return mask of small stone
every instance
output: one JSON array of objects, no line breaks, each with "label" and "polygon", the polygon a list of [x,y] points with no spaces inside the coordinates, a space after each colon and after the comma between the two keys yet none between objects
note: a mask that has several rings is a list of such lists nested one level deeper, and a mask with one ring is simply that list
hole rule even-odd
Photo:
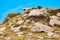
[{"label": "small stone", "polygon": [[29,36],[27,36],[25,40],[35,40],[31,35]]},{"label": "small stone", "polygon": [[48,34],[48,37],[51,37],[55,34],[51,32],[48,32],[47,36]]},{"label": "small stone", "polygon": [[43,40],[43,37],[40,36],[39,35],[37,40]]},{"label": "small stone", "polygon": [[21,32],[17,32],[16,34],[19,36],[23,35],[25,33]]},{"label": "small stone", "polygon": [[21,24],[25,21],[21,20],[20,20],[16,23],[19,24]]},{"label": "small stone", "polygon": [[22,25],[24,26],[20,26],[22,27],[26,27],[26,25]]},{"label": "small stone", "polygon": [[30,20],[26,20],[24,24],[26,24],[30,22]]},{"label": "small stone", "polygon": [[5,40],[11,40],[11,37],[5,37]]},{"label": "small stone", "polygon": [[20,31],[20,27],[11,27],[11,29],[13,32],[17,32]]},{"label": "small stone", "polygon": [[38,37],[39,39],[43,39],[43,37],[39,36]]},{"label": "small stone", "polygon": [[33,34],[34,33],[29,33],[26,35],[30,35],[29,36]]},{"label": "small stone", "polygon": [[0,32],[0,37],[6,36],[5,35],[5,33],[4,32]]},{"label": "small stone", "polygon": [[6,27],[2,27],[1,26],[0,31],[2,31],[6,30]]},{"label": "small stone", "polygon": [[55,31],[55,33],[60,35],[60,31]]},{"label": "small stone", "polygon": [[60,17],[60,13],[59,11],[56,15]]}]

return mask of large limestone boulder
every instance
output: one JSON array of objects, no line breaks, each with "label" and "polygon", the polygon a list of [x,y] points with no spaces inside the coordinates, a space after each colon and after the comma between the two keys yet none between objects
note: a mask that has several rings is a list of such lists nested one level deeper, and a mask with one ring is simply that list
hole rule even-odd
[{"label": "large limestone boulder", "polygon": [[31,30],[33,32],[39,32],[43,31],[46,32],[50,32],[54,30],[54,29],[50,27],[47,25],[45,25],[41,23],[38,22],[33,25],[36,25],[32,27]]}]

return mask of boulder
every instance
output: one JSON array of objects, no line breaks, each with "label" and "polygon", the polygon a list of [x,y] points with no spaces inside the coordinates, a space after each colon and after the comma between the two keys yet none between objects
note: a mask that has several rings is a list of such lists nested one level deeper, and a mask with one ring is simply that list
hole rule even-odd
[{"label": "boulder", "polygon": [[16,23],[19,24],[21,24],[25,21],[21,20],[20,20]]},{"label": "boulder", "polygon": [[50,27],[47,25],[45,25],[41,23],[38,22],[33,25],[36,25],[32,27],[31,30],[33,32],[39,32],[43,31],[46,32],[50,32],[54,30],[54,29]]},{"label": "boulder", "polygon": [[60,13],[59,11],[56,15],[60,17]]},{"label": "boulder", "polygon": [[49,25],[54,26],[54,24],[60,25],[60,20],[57,20],[60,18],[56,16],[51,16],[50,19],[51,17],[49,24]]},{"label": "boulder", "polygon": [[34,9],[30,11],[29,16],[35,16],[46,15],[48,14],[46,9]]}]

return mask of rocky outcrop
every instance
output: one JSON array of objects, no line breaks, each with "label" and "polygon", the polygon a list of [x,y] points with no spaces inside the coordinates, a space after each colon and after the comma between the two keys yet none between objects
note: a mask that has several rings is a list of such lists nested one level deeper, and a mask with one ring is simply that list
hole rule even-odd
[{"label": "rocky outcrop", "polygon": [[16,16],[11,18],[6,22],[5,23],[0,25],[0,39],[3,40],[47,40],[51,39],[52,40],[56,39],[57,40],[57,39],[60,40],[60,32],[54,32],[56,31],[60,31],[60,27],[59,30],[55,30],[58,29],[59,26],[55,27],[54,24],[60,25],[60,20],[58,19],[60,19],[59,15],[60,15],[58,11],[57,16],[56,15],[52,16],[54,15],[49,15],[51,14],[47,11],[53,10],[57,10],[55,9],[51,9],[47,8],[49,9],[45,8],[37,7],[39,8],[29,8],[25,9],[27,8],[24,9],[25,13],[26,14],[18,15]]}]

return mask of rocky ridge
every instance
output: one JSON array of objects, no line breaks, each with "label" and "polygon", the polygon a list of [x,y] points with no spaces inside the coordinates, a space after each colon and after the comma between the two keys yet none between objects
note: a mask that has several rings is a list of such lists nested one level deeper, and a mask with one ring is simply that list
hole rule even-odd
[{"label": "rocky ridge", "polygon": [[[59,29],[60,25],[59,27],[60,23],[60,15],[59,11],[55,14],[57,15],[49,15],[51,14],[47,11],[53,10],[51,11],[55,10],[54,11],[58,9],[50,9],[38,7],[39,8],[31,8],[33,9],[29,8],[31,9],[25,9],[27,8],[24,9],[25,13],[25,14],[18,15],[9,19],[8,21],[3,24],[0,24],[0,40],[60,40],[60,27]],[[29,11],[28,12],[28,10],[29,10]],[[52,16],[53,16],[53,17],[52,18]]]}]

